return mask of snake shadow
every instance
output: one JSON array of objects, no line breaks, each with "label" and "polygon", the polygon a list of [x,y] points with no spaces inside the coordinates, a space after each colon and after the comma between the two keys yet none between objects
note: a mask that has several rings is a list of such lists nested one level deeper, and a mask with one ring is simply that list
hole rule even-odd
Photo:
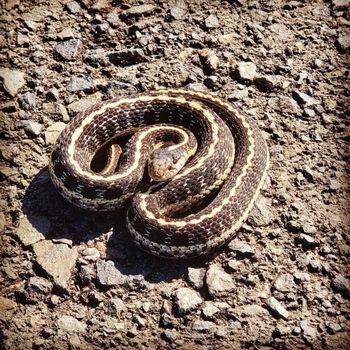
[{"label": "snake shadow", "polygon": [[55,189],[51,181],[47,168],[43,168],[32,180],[25,193],[22,203],[22,211],[26,216],[31,225],[47,239],[57,243],[68,243],[76,247],[92,241],[92,246],[101,241],[105,243],[105,250],[103,259],[112,261],[118,270],[126,277],[132,280],[144,279],[151,283],[165,282],[181,278],[187,275],[188,267],[202,267],[208,264],[213,258],[204,257],[181,261],[165,259],[153,256],[140,250],[133,242],[126,227],[126,209],[111,213],[97,213],[77,208],[65,200],[61,196]]}]

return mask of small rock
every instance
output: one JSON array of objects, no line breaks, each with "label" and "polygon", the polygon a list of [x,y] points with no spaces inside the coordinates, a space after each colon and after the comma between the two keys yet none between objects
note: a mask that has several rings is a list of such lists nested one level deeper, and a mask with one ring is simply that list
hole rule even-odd
[{"label": "small rock", "polygon": [[255,250],[247,243],[243,241],[233,240],[229,243],[229,249],[237,253],[239,256],[244,257],[251,257],[255,254]]},{"label": "small rock", "polygon": [[35,96],[34,94],[30,92],[26,92],[26,93],[22,95],[19,99],[19,103],[22,108],[28,111],[34,108],[35,106]]},{"label": "small rock", "polygon": [[317,244],[317,243],[314,238],[306,234],[303,234],[303,233],[299,235],[297,241],[301,243],[305,249],[308,249],[316,246]]},{"label": "small rock", "polygon": [[216,313],[220,312],[220,310],[214,303],[210,302],[208,302],[205,307],[204,307],[202,311],[203,315],[207,318],[212,318]]},{"label": "small rock", "polygon": [[57,116],[61,118],[62,120],[63,121],[68,122],[70,119],[67,111],[64,105],[61,104],[56,102],[49,102],[51,103],[47,103],[43,104],[43,111],[53,116]]},{"label": "small rock", "polygon": [[261,195],[260,194],[255,202],[251,215],[251,218],[256,226],[265,226],[269,225],[272,221],[272,218],[270,210],[271,204],[268,199]]},{"label": "small rock", "polygon": [[210,321],[197,320],[193,323],[192,328],[192,330],[196,331],[203,332],[209,331],[215,329],[216,327],[215,323],[214,323]]},{"label": "small rock", "polygon": [[76,249],[72,249],[67,246],[63,244],[53,244],[51,241],[46,240],[35,243],[33,246],[33,249],[36,256],[36,261],[44,271],[45,270],[48,275],[52,277],[56,285],[62,288],[66,289],[68,286],[68,282],[71,276],[71,272],[77,260],[78,254]]},{"label": "small rock", "polygon": [[235,283],[231,276],[222,269],[222,268],[215,264],[212,264],[209,268],[206,274],[206,282],[208,287],[209,295],[216,296],[226,292],[229,292],[235,289]]},{"label": "small rock", "polygon": [[65,40],[75,38],[76,35],[72,29],[73,28],[68,27],[66,28],[65,28],[60,32],[57,34],[57,38],[61,40]]},{"label": "small rock", "polygon": [[3,81],[3,86],[6,91],[13,97],[15,97],[19,91],[25,84],[25,78],[24,80],[25,75],[23,72],[15,70],[11,70],[7,68],[0,68],[0,77]]},{"label": "small rock", "polygon": [[342,185],[339,181],[335,179],[331,179],[330,181],[330,185],[329,186],[330,190],[335,191],[339,190],[342,186]]},{"label": "small rock", "polygon": [[305,339],[308,343],[312,344],[313,342],[317,337],[318,333],[316,328],[309,326],[309,322],[306,320],[302,320],[300,323],[300,327],[302,331],[302,334]]},{"label": "small rock", "polygon": [[108,313],[118,316],[123,312],[127,310],[127,309],[123,301],[119,298],[113,298],[109,300],[108,299],[107,306]]},{"label": "small rock", "polygon": [[40,135],[43,128],[43,125],[35,121],[31,120],[24,120],[20,122],[20,126],[24,128],[24,129],[29,135],[34,136],[38,136]]},{"label": "small rock", "polygon": [[94,80],[90,77],[85,75],[83,76],[73,76],[68,84],[66,89],[70,92],[75,92],[94,89],[95,85]]},{"label": "small rock", "polygon": [[97,261],[100,257],[100,253],[97,249],[92,247],[93,248],[87,248],[82,251],[82,255],[83,255],[85,260],[92,261]]},{"label": "small rock", "polygon": [[193,287],[197,289],[199,289],[203,287],[204,283],[204,276],[205,278],[206,269],[204,268],[190,268],[189,266],[188,271],[188,280]]},{"label": "small rock", "polygon": [[162,334],[166,340],[169,340],[167,341],[172,342],[177,339],[178,335],[178,332],[176,330],[172,330],[169,329],[165,330]]},{"label": "small rock", "polygon": [[332,287],[333,287],[335,291],[339,292],[343,295],[347,297],[350,297],[350,280],[346,278],[341,275],[337,275],[332,281]]},{"label": "small rock", "polygon": [[108,32],[109,28],[109,23],[107,22],[103,22],[105,23],[100,23],[94,26],[95,33],[99,35],[101,35]]},{"label": "small rock", "polygon": [[56,141],[59,135],[63,130],[66,126],[66,124],[62,122],[56,122],[47,128],[44,135],[45,137],[45,141],[46,145],[53,145]]},{"label": "small rock", "polygon": [[152,13],[155,9],[155,6],[151,4],[145,4],[143,5],[133,6],[126,10],[125,13],[126,16],[139,16],[148,14]]},{"label": "small rock", "polygon": [[289,313],[282,305],[278,300],[273,297],[271,297],[267,299],[266,304],[268,307],[273,316],[281,317],[285,319],[288,319],[289,315]]},{"label": "small rock", "polygon": [[303,113],[306,118],[311,119],[315,117],[316,115],[315,111],[314,110],[309,108],[305,108]]},{"label": "small rock", "polygon": [[350,0],[332,0],[333,10],[337,11],[346,10],[350,7]]},{"label": "small rock", "polygon": [[110,12],[109,14],[108,12],[106,19],[109,24],[113,27],[116,27],[120,25],[120,20],[118,14],[115,12]]},{"label": "small rock", "polygon": [[311,259],[309,262],[308,267],[310,272],[320,272],[322,269],[322,265],[320,261],[316,259]]},{"label": "small rock", "polygon": [[29,278],[29,280],[27,286],[28,289],[34,292],[39,292],[43,294],[49,294],[51,291],[53,286],[51,282],[44,278],[36,276]]},{"label": "small rock", "polygon": [[188,11],[188,9],[187,5],[184,0],[178,0],[174,3],[176,4],[170,8],[170,15],[173,19],[178,20],[183,20],[186,15]]},{"label": "small rock", "polygon": [[75,115],[78,113],[82,112],[96,104],[101,101],[102,98],[101,93],[96,93],[96,94],[85,97],[79,100],[68,105],[68,110],[71,115]]},{"label": "small rock", "polygon": [[62,58],[69,61],[75,60],[75,59],[82,48],[83,47],[82,43],[80,39],[71,39],[66,41],[58,43],[55,48],[55,50],[60,56]]},{"label": "small rock", "polygon": [[3,320],[3,315],[4,315],[6,311],[8,311],[17,307],[17,303],[14,301],[10,299],[6,298],[2,296],[0,296],[0,319]]},{"label": "small rock", "polygon": [[282,292],[290,292],[294,291],[296,286],[295,284],[293,275],[287,273],[279,276],[276,280],[274,284],[275,289]]},{"label": "small rock", "polygon": [[233,93],[228,96],[228,100],[236,101],[237,100],[242,100],[248,97],[249,96],[249,92],[247,88],[244,89],[240,90],[237,90],[233,92]]},{"label": "small rock", "polygon": [[260,90],[265,91],[270,91],[274,89],[278,84],[279,83],[279,79],[275,76],[271,75],[267,75],[258,77],[255,79],[255,83]]},{"label": "small rock", "polygon": [[240,62],[237,67],[236,70],[238,77],[243,82],[252,82],[255,78],[257,73],[257,69],[256,65],[252,62]]},{"label": "small rock", "polygon": [[18,33],[17,38],[17,43],[19,46],[28,45],[30,42],[30,40],[28,36],[24,34],[20,33]]},{"label": "small rock", "polygon": [[147,60],[145,55],[142,49],[123,49],[125,50],[116,51],[112,53],[109,54],[109,59],[111,63],[116,65],[125,66],[133,65],[139,63],[144,62]]},{"label": "small rock", "polygon": [[85,333],[86,331],[87,325],[84,323],[71,316],[65,315],[63,315],[57,320],[55,324],[59,332],[64,333]]},{"label": "small rock", "polygon": [[329,334],[335,334],[341,331],[342,329],[342,327],[338,324],[331,322],[327,324],[327,330]]},{"label": "small rock", "polygon": [[218,18],[214,15],[212,14],[207,17],[204,22],[206,30],[207,29],[213,29],[219,27],[220,25]]},{"label": "small rock", "polygon": [[47,100],[49,100],[58,101],[59,99],[59,91],[54,87],[47,91],[46,96]]},{"label": "small rock", "polygon": [[175,292],[175,302],[176,308],[179,314],[182,315],[187,313],[202,303],[203,301],[199,294],[191,289],[189,288],[184,287],[177,289]]},{"label": "small rock", "polygon": [[69,13],[74,14],[79,13],[81,10],[81,8],[78,2],[74,1],[71,1],[66,4],[66,7]]},{"label": "small rock", "polygon": [[314,67],[319,68],[320,68],[324,65],[323,64],[322,60],[321,60],[317,58],[316,58],[314,62]]},{"label": "small rock", "polygon": [[242,315],[247,316],[260,316],[268,314],[268,311],[264,308],[259,305],[255,304],[250,304],[252,305],[247,305],[243,307],[240,311]]},{"label": "small rock", "polygon": [[320,103],[319,101],[312,97],[308,95],[297,90],[294,90],[293,92],[293,96],[303,107],[307,107],[316,105]]},{"label": "small rock", "polygon": [[337,45],[339,49],[340,50],[344,52],[348,50],[349,50],[350,46],[350,34],[348,33],[343,33],[339,35],[337,39]]},{"label": "small rock", "polygon": [[160,325],[165,328],[172,328],[176,326],[177,324],[177,323],[176,319],[171,316],[167,313],[162,313],[160,319]]},{"label": "small rock", "polygon": [[36,28],[36,23],[34,21],[30,20],[24,20],[24,23],[27,28],[28,29],[34,32],[36,31],[37,27]]},{"label": "small rock", "polygon": [[105,286],[107,286],[120,285],[124,283],[124,277],[121,273],[115,266],[113,262],[114,261],[108,260],[110,261],[99,260],[96,265],[97,269],[97,279],[100,285]]},{"label": "small rock", "polygon": [[294,278],[297,283],[307,282],[310,281],[310,275],[308,273],[302,272],[295,272],[293,275]]},{"label": "small rock", "polygon": [[277,105],[279,110],[283,113],[299,115],[301,114],[301,110],[298,104],[294,99],[287,97],[280,97],[279,96]]},{"label": "small rock", "polygon": [[200,52],[200,58],[204,67],[204,69],[207,73],[211,73],[215,71],[217,68],[219,64],[219,60],[218,58],[211,49],[205,48],[207,49],[202,49]]},{"label": "small rock", "polygon": [[51,223],[46,217],[42,216],[31,216],[29,221],[27,216],[25,216],[20,219],[18,228],[13,232],[25,246],[28,246],[39,241],[44,239],[49,233],[51,228]]},{"label": "small rock", "polygon": [[87,285],[95,279],[96,275],[96,274],[94,270],[91,266],[87,265],[82,265],[79,270],[78,276],[80,281],[83,286]]}]

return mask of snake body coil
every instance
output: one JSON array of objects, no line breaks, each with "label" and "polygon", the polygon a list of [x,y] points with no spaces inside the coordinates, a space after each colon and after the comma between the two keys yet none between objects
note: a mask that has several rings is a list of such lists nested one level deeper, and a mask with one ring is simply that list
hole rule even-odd
[{"label": "snake body coil", "polygon": [[[265,178],[269,159],[267,145],[261,133],[253,121],[233,108],[231,104],[215,96],[206,93],[174,89],[166,89],[136,96],[102,102],[90,108],[72,120],[60,135],[53,149],[49,166],[50,175],[57,190],[70,202],[85,209],[97,211],[112,211],[128,203],[127,223],[131,236],[140,248],[155,255],[170,258],[186,258],[207,254],[230,240],[248,216]],[[113,160],[107,160],[106,171],[92,171],[91,163],[97,151],[118,137],[132,135],[118,161],[113,166]],[[147,162],[151,178],[158,181],[150,186],[147,191],[141,191],[140,186]]]}]

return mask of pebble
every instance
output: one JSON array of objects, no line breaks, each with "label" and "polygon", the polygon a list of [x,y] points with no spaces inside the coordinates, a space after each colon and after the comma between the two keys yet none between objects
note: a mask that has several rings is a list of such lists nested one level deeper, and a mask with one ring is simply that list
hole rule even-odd
[{"label": "pebble", "polygon": [[21,107],[23,109],[27,111],[32,110],[35,106],[36,103],[35,98],[35,94],[34,94],[30,92],[27,92],[21,96],[18,100]]},{"label": "pebble", "polygon": [[80,281],[83,286],[87,285],[95,279],[96,275],[95,271],[91,266],[87,265],[82,265],[79,270],[78,275]]},{"label": "pebble", "polygon": [[85,75],[83,76],[73,76],[70,80],[66,88],[68,92],[75,92],[89,90],[93,89],[95,86],[94,80],[89,76]]},{"label": "pebble", "polygon": [[166,329],[162,334],[163,334],[164,338],[170,342],[172,342],[177,339],[178,335],[178,332],[175,330]]},{"label": "pebble", "polygon": [[7,68],[0,68],[0,77],[3,81],[3,86],[6,91],[13,97],[15,97],[18,93],[20,89],[24,86],[26,82],[24,76],[25,78],[25,74],[23,72],[16,70],[11,70]]},{"label": "pebble", "polygon": [[295,272],[293,275],[294,278],[297,283],[298,283],[302,282],[301,283],[310,281],[310,275],[308,273],[302,272]]},{"label": "pebble", "polygon": [[317,243],[314,238],[309,235],[301,233],[298,237],[297,241],[301,243],[305,249],[308,249],[316,246],[317,244]]},{"label": "pebble", "polygon": [[103,260],[99,260],[96,265],[97,273],[97,280],[100,285],[105,286],[109,286],[120,285],[124,283],[125,279],[121,272],[116,268],[113,262],[114,261],[109,260],[107,261]]},{"label": "pebble", "polygon": [[55,323],[55,324],[57,328],[60,333],[85,333],[86,331],[87,325],[84,323],[71,316],[67,315],[62,315]]},{"label": "pebble", "polygon": [[255,78],[257,74],[257,69],[256,65],[252,62],[240,62],[237,67],[236,70],[238,77],[242,82],[252,82]]},{"label": "pebble", "polygon": [[339,292],[343,295],[349,298],[350,296],[350,280],[341,275],[337,275],[332,281],[332,287],[333,287],[335,291]]},{"label": "pebble", "polygon": [[126,311],[127,309],[127,308],[121,298],[113,298],[107,301],[107,309],[109,313],[114,315],[119,316],[121,313]]},{"label": "pebble", "polygon": [[266,226],[268,225],[273,221],[270,209],[271,205],[270,201],[268,199],[261,195],[260,194],[255,202],[251,215],[251,218],[254,222],[256,226]]},{"label": "pebble", "polygon": [[237,90],[233,92],[233,93],[228,96],[228,100],[234,100],[232,101],[238,100],[242,100],[248,97],[249,96],[249,92],[247,88],[241,90]]},{"label": "pebble", "polygon": [[21,241],[24,246],[28,246],[33,244],[39,241],[44,239],[49,234],[51,227],[51,223],[46,217],[42,216],[31,216],[29,220],[27,216],[25,216],[20,219],[18,227],[14,232],[15,236]]},{"label": "pebble", "polygon": [[205,19],[204,24],[206,29],[211,29],[218,28],[220,25],[218,18],[213,14],[211,14]]},{"label": "pebble", "polygon": [[64,105],[61,104],[56,102],[52,102],[48,103],[44,103],[42,107],[43,111],[51,115],[52,116],[57,116],[61,118],[63,120],[61,121],[68,122],[70,119],[68,113]]},{"label": "pebble", "polygon": [[204,332],[212,330],[216,328],[216,327],[215,323],[211,322],[212,321],[197,320],[193,323],[192,328],[195,331]]},{"label": "pebble", "polygon": [[302,320],[300,323],[300,327],[302,331],[302,334],[305,340],[310,343],[312,344],[315,339],[316,339],[318,334],[317,329],[309,325],[309,324],[308,320]]},{"label": "pebble", "polygon": [[111,63],[115,65],[126,66],[133,65],[139,63],[144,62],[147,60],[145,55],[142,49],[136,48],[137,49],[130,48],[132,49],[126,49],[113,52],[109,54],[109,59]]},{"label": "pebble", "polygon": [[66,7],[69,13],[74,14],[76,14],[80,12],[81,10],[80,4],[78,2],[74,1],[71,1],[66,4]]},{"label": "pebble", "polygon": [[242,308],[238,308],[240,309],[238,311],[244,316],[252,317],[253,316],[260,316],[267,315],[268,313],[267,309],[266,309],[259,305],[255,304],[249,304],[251,305],[246,305]]},{"label": "pebble", "polygon": [[24,23],[27,28],[28,29],[34,32],[36,31],[37,27],[35,22],[31,20],[24,20]]},{"label": "pebble", "polygon": [[45,138],[45,141],[46,145],[53,145],[56,141],[59,135],[63,130],[66,126],[66,124],[62,122],[56,122],[47,128],[44,134]]},{"label": "pebble", "polygon": [[229,246],[228,246],[230,250],[235,252],[239,254],[239,256],[248,258],[254,256],[255,252],[255,251],[249,244],[244,241],[234,240],[232,240],[229,244]]},{"label": "pebble", "polygon": [[0,297],[0,319],[3,320],[3,314],[7,311],[13,309],[14,309],[17,307],[17,303],[14,301],[8,298],[1,296]]},{"label": "pebble", "polygon": [[33,250],[36,256],[36,260],[38,264],[48,275],[52,277],[54,282],[57,286],[67,290],[69,280],[71,276],[72,269],[74,268],[78,255],[77,251],[74,247],[73,249],[64,244],[54,244],[48,240],[45,240],[38,242],[33,245]]},{"label": "pebble", "polygon": [[227,273],[219,266],[213,263],[209,268],[206,274],[206,281],[208,289],[210,295],[215,296],[234,290],[236,286],[234,281],[232,277]]},{"label": "pebble", "polygon": [[332,2],[333,10],[337,11],[346,10],[350,7],[350,1],[348,0],[332,0]]},{"label": "pebble", "polygon": [[220,310],[215,304],[211,302],[207,302],[205,307],[204,307],[202,311],[203,315],[207,318],[212,318],[216,313],[220,312]]},{"label": "pebble", "polygon": [[106,19],[109,24],[113,27],[116,27],[120,25],[120,20],[118,14],[115,12],[110,12],[109,14],[108,12]]},{"label": "pebble", "polygon": [[79,39],[73,39],[75,38],[59,43],[55,46],[55,50],[59,55],[59,56],[65,60],[71,61],[75,60],[80,51],[82,50],[83,46],[82,41]]},{"label": "pebble", "polygon": [[189,288],[183,287],[181,287],[175,291],[174,300],[177,312],[181,315],[183,315],[194,309],[198,306],[203,302],[203,300],[197,292]]},{"label": "pebble", "polygon": [[297,90],[294,90],[293,92],[293,96],[303,107],[307,107],[316,105],[320,103],[319,101],[305,93],[303,93]]},{"label": "pebble", "polygon": [[186,15],[188,11],[188,8],[186,2],[183,0],[178,0],[174,3],[176,4],[170,8],[170,17],[176,20],[183,20]]},{"label": "pebble", "polygon": [[219,63],[219,59],[211,49],[205,48],[207,49],[202,49],[199,53],[199,55],[205,71],[210,74],[211,73],[215,71],[218,67]]},{"label": "pebble", "polygon": [[265,91],[270,91],[277,87],[280,81],[276,76],[272,75],[263,75],[265,76],[260,76],[255,79],[255,83],[260,90]]},{"label": "pebble", "polygon": [[204,278],[206,273],[206,269],[204,268],[193,268],[189,267],[188,270],[188,280],[189,282],[194,288],[199,289],[203,287],[204,283]]},{"label": "pebble", "polygon": [[327,325],[327,330],[329,334],[335,334],[341,331],[342,329],[342,328],[339,324],[331,322],[330,321]]},{"label": "pebble", "polygon": [[43,294],[49,294],[51,291],[53,286],[51,282],[46,279],[42,277],[34,276],[35,277],[30,277],[29,282],[28,280],[27,288],[34,292],[39,292]]},{"label": "pebble", "polygon": [[283,113],[290,114],[301,115],[301,110],[297,102],[293,99],[292,98],[283,96],[284,97],[279,97],[278,100],[277,107],[278,105],[278,110]]},{"label": "pebble", "polygon": [[20,126],[24,128],[24,129],[29,135],[34,136],[38,136],[41,134],[43,127],[43,125],[35,121],[31,120],[24,120],[20,122]]},{"label": "pebble", "polygon": [[93,95],[90,95],[86,97],[82,98],[77,101],[70,103],[67,107],[69,113],[74,116],[78,113],[82,112],[96,104],[102,100],[102,94],[98,92]]},{"label": "pebble", "polygon": [[151,4],[145,4],[143,5],[133,6],[126,10],[125,13],[126,16],[138,16],[143,15],[150,14],[155,10],[155,6]]},{"label": "pebble", "polygon": [[278,300],[273,297],[271,297],[267,299],[266,304],[270,311],[273,316],[281,317],[285,319],[288,319],[289,317],[289,313],[282,305]]},{"label": "pebble", "polygon": [[274,284],[274,288],[279,291],[284,292],[291,292],[295,290],[296,286],[293,275],[289,273],[285,273],[285,274],[280,275],[276,280]]},{"label": "pebble", "polygon": [[92,248],[87,248],[82,251],[82,255],[83,255],[85,260],[92,261],[97,261],[100,257],[100,253],[96,248],[90,247]]},{"label": "pebble", "polygon": [[349,50],[350,46],[350,34],[348,33],[343,33],[339,35],[337,39],[337,44],[339,48],[341,51],[345,51]]}]

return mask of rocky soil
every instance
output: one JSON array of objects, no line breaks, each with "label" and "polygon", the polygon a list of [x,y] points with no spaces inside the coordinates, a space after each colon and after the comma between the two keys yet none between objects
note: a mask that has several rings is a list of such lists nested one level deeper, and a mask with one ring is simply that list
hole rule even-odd
[{"label": "rocky soil", "polygon": [[[349,195],[349,79],[350,11],[348,0],[316,1],[180,0],[169,1],[55,0],[6,0],[1,2],[0,59],[1,188],[0,241],[0,349],[7,349],[269,349],[346,349],[350,348]],[[210,91],[229,100],[257,121],[268,141],[271,157],[269,178],[249,219],[231,243],[209,258],[183,262],[164,261],[140,252],[132,243],[124,226],[124,213],[108,217],[84,212],[66,203],[54,190],[47,169],[50,151],[57,136],[69,120],[81,111],[98,101],[162,87],[181,87]]]}]

